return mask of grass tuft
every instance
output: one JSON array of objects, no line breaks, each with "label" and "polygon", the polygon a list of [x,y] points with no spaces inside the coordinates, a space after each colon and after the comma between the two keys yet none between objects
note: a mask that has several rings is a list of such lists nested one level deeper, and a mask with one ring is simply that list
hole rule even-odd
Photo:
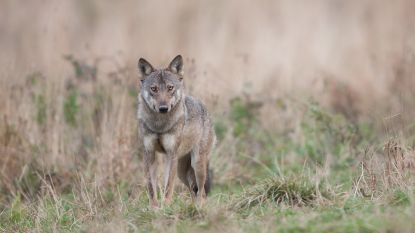
[{"label": "grass tuft", "polygon": [[[309,180],[304,178],[290,178],[273,177],[266,179],[259,184],[244,192],[233,204],[233,209],[244,210],[260,205],[274,203],[278,205],[283,204],[291,206],[303,206],[312,205],[316,200],[322,196],[320,189]],[[323,192],[327,198],[326,192]]]}]

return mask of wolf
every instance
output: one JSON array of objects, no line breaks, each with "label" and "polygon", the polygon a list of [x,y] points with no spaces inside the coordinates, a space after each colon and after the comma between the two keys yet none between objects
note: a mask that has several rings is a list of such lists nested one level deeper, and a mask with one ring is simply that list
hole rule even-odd
[{"label": "wolf", "polygon": [[211,118],[205,106],[200,100],[185,94],[183,81],[184,77],[182,55],[177,55],[170,63],[167,68],[156,69],[143,58],[139,58],[138,67],[141,78],[141,86],[138,98],[138,111],[139,133],[143,143],[144,170],[150,203],[151,207],[158,207],[157,194],[157,164],[156,153],[165,156],[164,197],[164,203],[169,204],[172,199],[176,174],[190,191],[192,199],[199,205],[203,205],[210,189],[211,181],[211,173],[209,169],[209,157],[215,143],[216,138]]}]

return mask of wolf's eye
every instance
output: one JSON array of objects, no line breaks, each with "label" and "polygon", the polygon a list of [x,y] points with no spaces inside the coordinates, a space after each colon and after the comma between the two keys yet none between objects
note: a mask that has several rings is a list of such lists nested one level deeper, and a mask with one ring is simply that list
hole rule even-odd
[{"label": "wolf's eye", "polygon": [[172,91],[174,88],[174,86],[170,85],[167,86],[168,91]]},{"label": "wolf's eye", "polygon": [[153,92],[157,92],[158,90],[157,86],[152,86],[154,87],[150,87],[151,91]]}]

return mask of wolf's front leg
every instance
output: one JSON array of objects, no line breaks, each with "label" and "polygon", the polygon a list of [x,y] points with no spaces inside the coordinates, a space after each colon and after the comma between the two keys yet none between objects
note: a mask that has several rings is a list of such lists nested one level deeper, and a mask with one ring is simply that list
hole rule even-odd
[{"label": "wolf's front leg", "polygon": [[167,160],[165,170],[165,202],[166,204],[170,204],[172,199],[172,195],[174,190],[175,179],[177,172],[177,157],[175,153],[171,153],[167,154]]},{"label": "wolf's front leg", "polygon": [[156,160],[155,153],[154,151],[145,151],[144,155],[145,175],[147,182],[147,186],[150,203],[150,204],[153,208],[158,207],[157,198],[157,164]]}]

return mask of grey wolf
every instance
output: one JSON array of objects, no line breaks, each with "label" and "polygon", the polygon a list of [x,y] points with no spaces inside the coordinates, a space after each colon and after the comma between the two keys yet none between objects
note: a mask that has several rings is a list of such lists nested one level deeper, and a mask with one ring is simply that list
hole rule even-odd
[{"label": "grey wolf", "polygon": [[210,188],[209,156],[216,139],[211,119],[206,108],[202,102],[195,98],[185,94],[183,82],[184,77],[182,56],[178,55],[172,60],[167,68],[155,69],[149,62],[141,57],[138,62],[138,66],[141,77],[141,88],[138,98],[138,109],[139,133],[143,143],[144,168],[150,204],[153,207],[158,207],[157,194],[157,164],[156,153],[165,156],[164,203],[169,204],[172,199],[176,175],[186,185],[190,192],[193,200],[199,205],[203,205]]}]

